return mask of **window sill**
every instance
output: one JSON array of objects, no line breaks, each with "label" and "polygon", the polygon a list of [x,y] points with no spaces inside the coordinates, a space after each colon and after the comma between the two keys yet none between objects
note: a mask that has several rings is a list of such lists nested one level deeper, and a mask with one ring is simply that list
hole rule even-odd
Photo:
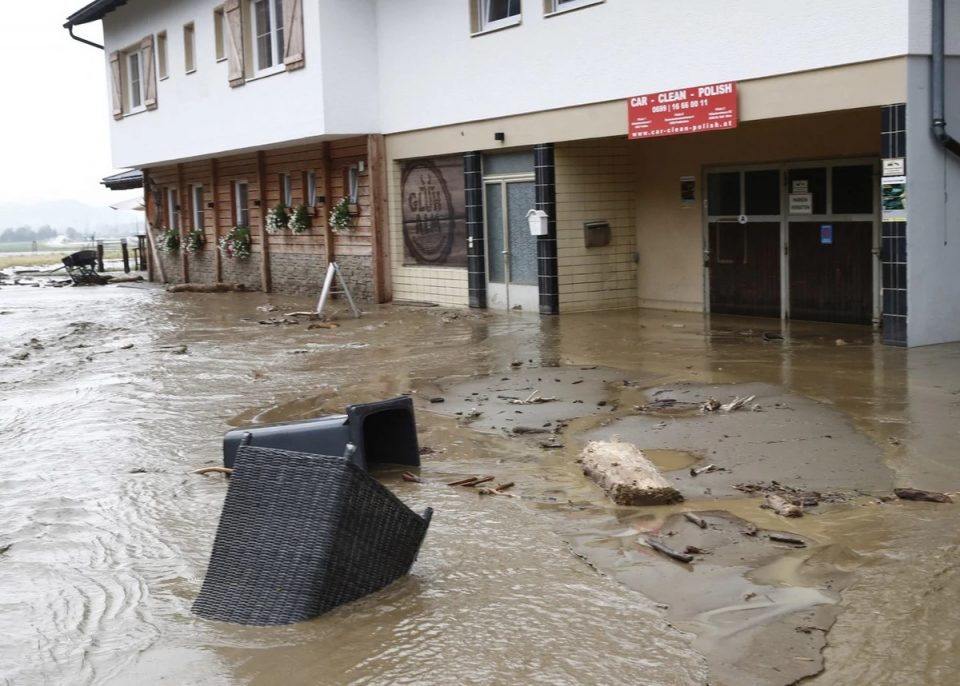
[{"label": "window sill", "polygon": [[285,71],[285,65],[279,64],[274,66],[257,72],[246,78],[247,82],[253,81],[271,76]]},{"label": "window sill", "polygon": [[168,79],[169,77],[169,75],[161,75],[163,76],[159,76],[158,79],[160,81],[164,81]]},{"label": "window sill", "polygon": [[501,20],[491,25],[485,27],[478,31],[471,34],[471,37],[475,37],[485,35],[518,26],[522,23],[522,15],[518,15],[509,19]]},{"label": "window sill", "polygon": [[227,57],[225,56],[221,56],[223,57],[217,57],[215,60],[216,63],[224,62],[227,61]]},{"label": "window sill", "polygon": [[604,3],[606,0],[582,0],[581,2],[573,3],[567,3],[567,6],[561,7],[550,12],[544,14],[545,18],[559,15],[587,7]]},{"label": "window sill", "polygon": [[146,105],[141,107],[124,112],[123,118],[125,118],[139,114],[147,111]]},{"label": "window sill", "polygon": [[193,69],[187,70],[185,71],[185,75],[189,75],[195,73],[196,73],[197,69],[195,68]]}]

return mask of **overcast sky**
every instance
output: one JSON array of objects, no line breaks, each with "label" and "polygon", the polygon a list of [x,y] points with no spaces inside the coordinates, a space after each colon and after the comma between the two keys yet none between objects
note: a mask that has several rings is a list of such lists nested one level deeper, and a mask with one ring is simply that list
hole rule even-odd
[{"label": "overcast sky", "polygon": [[[43,0],[28,3],[6,0],[0,31],[0,108],[0,201],[26,202],[59,199],[74,199],[93,205],[105,205],[129,196],[129,192],[111,192],[99,184],[100,180],[113,172],[109,147],[106,71],[103,51],[73,40],[62,26],[67,16],[87,4],[90,0]],[[76,28],[75,33],[102,44],[100,22]]]}]

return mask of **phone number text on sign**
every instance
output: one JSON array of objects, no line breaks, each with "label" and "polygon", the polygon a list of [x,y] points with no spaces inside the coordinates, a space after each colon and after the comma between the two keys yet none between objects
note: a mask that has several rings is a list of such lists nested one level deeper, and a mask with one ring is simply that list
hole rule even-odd
[{"label": "phone number text on sign", "polygon": [[725,82],[716,84],[666,91],[633,97],[628,100],[628,138],[634,139],[737,128],[737,93],[736,82]]}]

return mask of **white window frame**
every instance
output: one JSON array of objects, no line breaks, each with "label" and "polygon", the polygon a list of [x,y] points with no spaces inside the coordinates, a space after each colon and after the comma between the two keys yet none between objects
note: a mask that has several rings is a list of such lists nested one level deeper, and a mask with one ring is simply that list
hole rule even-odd
[{"label": "white window frame", "polygon": [[168,225],[167,229],[179,231],[179,220],[178,195],[176,186],[167,187],[166,194],[166,204]]},{"label": "white window frame", "polygon": [[197,71],[196,52],[195,26],[193,22],[187,22],[183,27],[184,61],[185,74],[191,74]]},{"label": "white window frame", "polygon": [[357,165],[353,165],[348,168],[347,183],[347,190],[348,203],[357,205],[359,196],[359,169]]},{"label": "white window frame", "polygon": [[316,172],[312,170],[306,173],[305,186],[305,203],[310,207],[314,207],[317,203]]},{"label": "white window frame", "polygon": [[[139,49],[133,49],[123,52],[124,64],[124,71],[123,88],[126,107],[126,114],[132,114],[146,110],[143,63],[143,51]],[[133,69],[132,60],[136,56],[136,92],[134,88]],[[134,105],[134,97],[135,93],[139,99],[139,104]]]},{"label": "white window frame", "polygon": [[491,0],[475,0],[477,3],[477,12],[478,22],[477,33],[483,33],[519,25],[522,19],[522,0],[517,0],[520,5],[517,13],[500,19],[490,20],[488,19],[491,7]]},{"label": "white window frame", "polygon": [[546,16],[549,16],[566,12],[584,7],[603,3],[606,0],[547,0],[546,12]]},{"label": "white window frame", "polygon": [[[236,225],[250,226],[249,199],[249,183],[245,180],[236,180],[234,183],[234,206],[236,218]],[[245,202],[242,202],[242,197],[245,197]]]},{"label": "white window frame", "polygon": [[203,184],[196,184],[192,186],[191,192],[193,209],[193,230],[203,230],[205,226],[204,201]]},{"label": "white window frame", "polygon": [[292,181],[290,173],[280,173],[281,198],[281,202],[288,208],[292,207],[293,202],[292,187]]},{"label": "white window frame", "polygon": [[227,57],[225,50],[226,40],[225,19],[224,8],[222,5],[217,7],[213,10],[215,58],[216,62],[226,61]]},{"label": "white window frame", "polygon": [[[283,58],[283,23],[282,0],[249,0],[250,31],[252,51],[252,71],[255,78],[279,72],[285,69]],[[269,65],[261,68],[260,39],[261,31],[258,25],[257,6],[260,2],[266,3],[270,28],[270,61]]]}]

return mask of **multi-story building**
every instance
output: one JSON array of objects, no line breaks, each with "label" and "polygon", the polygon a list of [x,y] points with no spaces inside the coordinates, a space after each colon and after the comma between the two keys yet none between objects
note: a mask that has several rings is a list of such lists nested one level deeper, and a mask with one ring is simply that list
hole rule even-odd
[{"label": "multi-story building", "polygon": [[[335,259],[367,298],[433,301],[448,305],[531,309],[546,314],[636,306],[866,324],[881,327],[886,343],[917,345],[960,339],[960,204],[960,162],[948,122],[960,127],[960,3],[956,0],[810,0],[802,4],[758,1],[651,3],[628,0],[272,0],[98,1],[70,16],[68,27],[103,18],[106,62],[112,87],[114,165],[143,170],[153,226],[206,231],[208,249],[179,259],[171,268],[176,278],[232,278],[268,289],[315,293],[327,261]],[[309,206],[314,226],[302,235],[267,233],[264,212],[282,200]],[[241,220],[253,227],[253,254],[243,268],[212,250],[215,240]],[[345,196],[354,206],[350,231],[330,232],[329,209]]]}]

